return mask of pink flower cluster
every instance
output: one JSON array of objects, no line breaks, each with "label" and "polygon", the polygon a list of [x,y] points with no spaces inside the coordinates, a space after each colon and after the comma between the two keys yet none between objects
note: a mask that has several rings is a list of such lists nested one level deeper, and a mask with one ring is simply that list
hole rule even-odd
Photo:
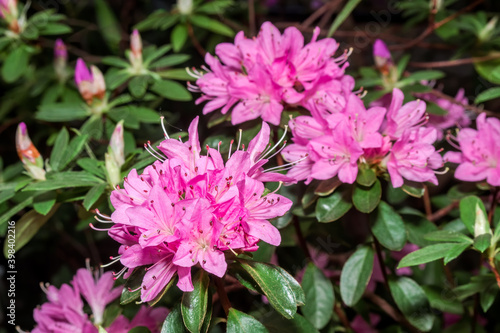
[{"label": "pink flower cluster", "polygon": [[288,211],[292,204],[290,200],[278,194],[266,192],[262,181],[292,181],[282,174],[263,171],[262,167],[273,148],[269,149],[269,126],[264,122],[261,131],[249,144],[247,150],[236,149],[225,164],[217,149],[207,147],[206,155],[202,154],[197,131],[198,117],[189,126],[189,140],[185,142],[169,138],[165,131],[166,139],[157,147],[167,158],[160,157],[158,152],[150,151],[160,159],[147,167],[140,176],[133,169],[125,179],[123,188],[112,192],[111,201],[116,210],[108,217],[99,213],[98,220],[115,223],[107,233],[121,245],[117,259],[125,266],[118,276],[126,272],[125,277],[141,266],[148,266],[141,287],[141,298],[143,302],[153,300],[177,273],[178,279],[177,286],[184,291],[192,291],[191,267],[198,265],[209,273],[222,277],[227,270],[226,253],[257,250],[260,239],[272,245],[279,245],[281,240],[279,231],[268,220],[282,215]]},{"label": "pink flower cluster", "polygon": [[[459,164],[455,172],[455,177],[460,180],[469,181],[473,182],[486,180],[487,183],[493,186],[500,186],[500,120],[496,118],[486,118],[486,114],[482,113],[476,119],[477,130],[470,128],[461,129],[455,139],[458,143],[457,148],[462,152],[447,152],[444,157],[450,162]],[[451,142],[455,146],[457,145]]]},{"label": "pink flower cluster", "polygon": [[215,52],[218,59],[209,54],[206,55],[207,73],[203,75],[197,72],[193,75],[197,77],[196,86],[190,86],[191,91],[204,93],[196,102],[197,104],[208,101],[203,110],[204,115],[220,108],[224,115],[232,108],[231,119],[233,124],[237,124],[260,117],[271,124],[279,125],[284,106],[295,106],[300,105],[312,111],[324,111],[328,103],[335,103],[343,91],[351,91],[354,85],[353,77],[344,75],[344,70],[348,65],[346,52],[338,58],[332,58],[340,45],[332,38],[318,40],[319,28],[315,29],[311,42],[305,45],[303,36],[296,27],[287,28],[282,35],[278,29],[269,22],[265,22],[256,38],[250,39],[245,37],[242,31],[236,35],[234,43],[223,43],[218,45]]},{"label": "pink flower cluster", "polygon": [[413,101],[403,104],[404,94],[398,89],[394,89],[391,103],[388,108],[379,107],[365,108],[360,98],[354,93],[349,94],[344,105],[340,109],[338,104],[322,113],[314,113],[310,116],[300,116],[289,121],[294,143],[283,150],[283,157],[293,165],[287,175],[298,180],[306,179],[307,183],[314,179],[327,179],[337,176],[343,183],[353,183],[357,178],[359,163],[367,163],[371,168],[375,166],[380,173],[388,172],[394,187],[403,186],[404,179],[417,182],[430,182],[437,184],[435,170],[443,166],[443,160],[433,145],[437,137],[436,129],[424,127],[427,119],[425,102]]},{"label": "pink flower cluster", "polygon": [[[102,325],[106,306],[120,296],[123,288],[113,288],[114,280],[111,272],[104,273],[100,278],[97,274],[93,276],[90,270],[82,268],[78,270],[72,281],[72,286],[64,283],[60,289],[50,285],[43,287],[49,301],[34,310],[34,318],[37,324],[31,333],[64,333],[71,332],[94,333],[98,332],[97,326]],[[166,308],[147,308],[143,306],[131,321],[122,315],[118,316],[106,330],[109,333],[125,333],[134,327],[145,326],[153,333],[160,333],[160,327],[168,312]],[[84,311],[84,305],[82,298],[86,300],[92,312],[90,318]]]}]

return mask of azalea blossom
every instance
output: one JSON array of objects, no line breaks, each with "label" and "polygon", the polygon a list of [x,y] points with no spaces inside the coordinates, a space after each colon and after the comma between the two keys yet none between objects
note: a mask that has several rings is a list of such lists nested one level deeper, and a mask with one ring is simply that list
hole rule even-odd
[{"label": "azalea blossom", "polygon": [[[487,183],[493,186],[500,186],[500,120],[491,117],[487,118],[485,112],[478,116],[476,121],[477,129],[467,128],[459,130],[456,140],[458,143],[458,147],[462,152],[446,152],[444,158],[453,163],[459,164],[455,172],[455,177],[460,180],[473,182],[486,180]],[[455,147],[457,145],[452,142]]]},{"label": "azalea blossom", "polygon": [[[48,284],[42,286],[48,301],[35,309],[33,314],[36,325],[31,333],[65,333],[69,332],[98,333],[97,327],[103,323],[106,306],[121,296],[122,288],[113,288],[114,280],[111,272],[101,273],[82,268],[78,270],[71,284],[63,284],[60,289]],[[125,333],[133,328],[143,326],[148,327],[152,333],[159,333],[161,325],[169,312],[163,307],[151,308],[142,307],[131,321],[122,315],[115,319],[110,326],[105,328],[108,333]],[[88,303],[92,315],[86,314],[84,300]]]},{"label": "azalea blossom", "polygon": [[247,39],[242,31],[237,34],[233,43],[223,43],[216,46],[217,59],[208,54],[205,59],[208,67],[201,67],[208,73],[204,74],[195,71],[192,75],[197,78],[196,86],[190,85],[190,90],[204,94],[196,102],[197,104],[208,101],[203,110],[205,114],[221,108],[223,115],[232,109],[231,120],[234,125],[259,117],[272,124],[279,125],[282,111],[288,106],[309,105],[319,104],[319,99],[328,102],[344,91],[342,86],[347,85],[348,90],[352,89],[352,79],[344,74],[348,52],[337,58],[333,58],[338,49],[339,44],[332,38],[318,40],[319,28],[315,28],[311,41],[304,45],[304,38],[298,29],[294,27],[287,28],[283,34],[268,21],[262,25],[257,38]]},{"label": "azalea blossom", "polygon": [[185,142],[170,138],[165,131],[166,139],[158,145],[159,152],[149,145],[145,147],[159,160],[146,168],[140,176],[135,169],[124,179],[124,188],[117,188],[111,195],[111,202],[116,209],[110,217],[99,213],[97,219],[103,222],[113,222],[108,234],[121,244],[118,255],[112,262],[120,261],[124,268],[116,275],[128,277],[134,269],[146,269],[141,288],[141,298],[143,302],[152,300],[161,292],[174,276],[178,277],[177,286],[183,291],[192,291],[191,268],[196,266],[220,278],[227,272],[226,254],[257,250],[260,239],[272,245],[279,245],[281,240],[280,232],[268,221],[286,213],[293,204],[290,200],[275,193],[266,193],[262,181],[272,181],[293,182],[292,178],[262,168],[275,148],[269,145],[270,127],[264,122],[260,132],[248,145],[246,150],[242,149],[243,145],[239,142],[234,152],[232,146],[226,163],[217,149],[206,147],[206,153],[202,153],[198,137],[198,117],[189,126],[189,139]]}]

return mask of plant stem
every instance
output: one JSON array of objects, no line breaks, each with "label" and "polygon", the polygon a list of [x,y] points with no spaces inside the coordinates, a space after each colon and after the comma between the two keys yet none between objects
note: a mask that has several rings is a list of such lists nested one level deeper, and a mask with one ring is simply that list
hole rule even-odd
[{"label": "plant stem", "polygon": [[187,22],[187,28],[188,34],[190,37],[191,41],[193,44],[193,45],[199,54],[204,58],[206,53],[205,49],[203,48],[196,37],[194,33],[193,28],[190,22]]},{"label": "plant stem", "polygon": [[432,208],[429,193],[428,187],[425,184],[424,186],[424,193],[423,198],[426,215],[428,217],[432,216]]},{"label": "plant stem", "polygon": [[216,286],[218,295],[219,295],[219,299],[226,315],[227,316],[229,312],[229,309],[232,307],[226,292],[224,284],[224,280],[221,278],[215,277],[214,281]]},{"label": "plant stem", "polygon": [[497,198],[499,190],[499,187],[494,187],[491,200],[490,207],[488,214],[488,218],[490,226],[493,227],[493,221],[494,213],[496,209],[497,203]]},{"label": "plant stem", "polygon": [[350,325],[349,321],[345,313],[340,304],[341,303],[335,303],[334,308],[335,313],[336,313],[343,325],[348,331],[352,329]]}]

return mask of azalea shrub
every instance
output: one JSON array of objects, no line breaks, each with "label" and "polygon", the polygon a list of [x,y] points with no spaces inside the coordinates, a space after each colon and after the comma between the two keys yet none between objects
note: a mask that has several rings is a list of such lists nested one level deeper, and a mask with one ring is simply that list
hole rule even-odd
[{"label": "azalea shrub", "polygon": [[498,293],[500,286],[500,119],[500,49],[499,4],[493,1],[390,1],[330,0],[297,2],[212,0],[146,1],[34,1],[0,0],[0,113],[3,154],[0,159],[0,233],[3,239],[2,290],[2,315],[0,332],[162,333],[167,332],[495,332],[500,330]]}]

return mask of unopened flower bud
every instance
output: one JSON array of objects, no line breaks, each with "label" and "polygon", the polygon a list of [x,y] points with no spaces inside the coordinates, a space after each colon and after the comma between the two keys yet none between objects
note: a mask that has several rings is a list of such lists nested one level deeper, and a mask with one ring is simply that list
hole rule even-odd
[{"label": "unopened flower bud", "polygon": [[192,12],[193,8],[193,1],[191,0],[177,0],[177,7],[179,11],[181,14],[188,15]]},{"label": "unopened flower bud", "polygon": [[105,81],[102,73],[97,67],[92,65],[91,67],[91,71],[93,79],[92,86],[93,97],[97,97],[99,99],[103,99],[105,95],[106,89]]},{"label": "unopened flower bud", "polygon": [[128,51],[127,55],[131,64],[133,69],[134,69],[135,73],[140,74],[143,70],[142,46],[142,40],[138,30],[134,30],[130,37],[130,51]]},{"label": "unopened flower bud", "polygon": [[491,231],[489,223],[485,213],[478,203],[477,205],[476,203],[475,212],[475,213],[474,236],[477,237],[483,234],[487,233],[491,234]]},{"label": "unopened flower bud", "polygon": [[90,105],[94,98],[103,99],[105,95],[105,90],[106,88],[104,78],[100,70],[96,66],[91,66],[91,71],[89,71],[84,61],[80,58],[79,58],[76,65],[75,72],[75,81],[79,91],[84,100]]},{"label": "unopened flower bud", "polygon": [[381,71],[386,71],[388,74],[388,67],[393,65],[392,57],[390,52],[386,45],[382,40],[378,39],[377,39],[374,44],[373,50],[373,54],[376,67]]},{"label": "unopened flower bud", "polygon": [[24,122],[21,122],[18,126],[16,134],[16,149],[19,157],[28,173],[32,178],[41,180],[45,180],[45,171],[43,167],[43,159],[39,152],[33,144],[28,134],[27,128]]},{"label": "unopened flower bud", "polygon": [[19,32],[19,30],[18,15],[19,15],[17,7],[17,0],[0,0],[0,18],[3,18],[9,25],[9,29],[17,33]]},{"label": "unopened flower bud", "polygon": [[59,79],[60,82],[64,82],[66,80],[67,74],[66,68],[68,55],[66,46],[62,40],[61,39],[57,39],[55,43],[54,50],[54,67],[56,74]]},{"label": "unopened flower bud", "polygon": [[105,165],[108,177],[109,183],[114,186],[118,185],[121,179],[121,166],[125,163],[124,152],[123,125],[123,120],[121,120],[116,126],[111,137],[109,146],[108,147],[108,151],[105,155]]}]

